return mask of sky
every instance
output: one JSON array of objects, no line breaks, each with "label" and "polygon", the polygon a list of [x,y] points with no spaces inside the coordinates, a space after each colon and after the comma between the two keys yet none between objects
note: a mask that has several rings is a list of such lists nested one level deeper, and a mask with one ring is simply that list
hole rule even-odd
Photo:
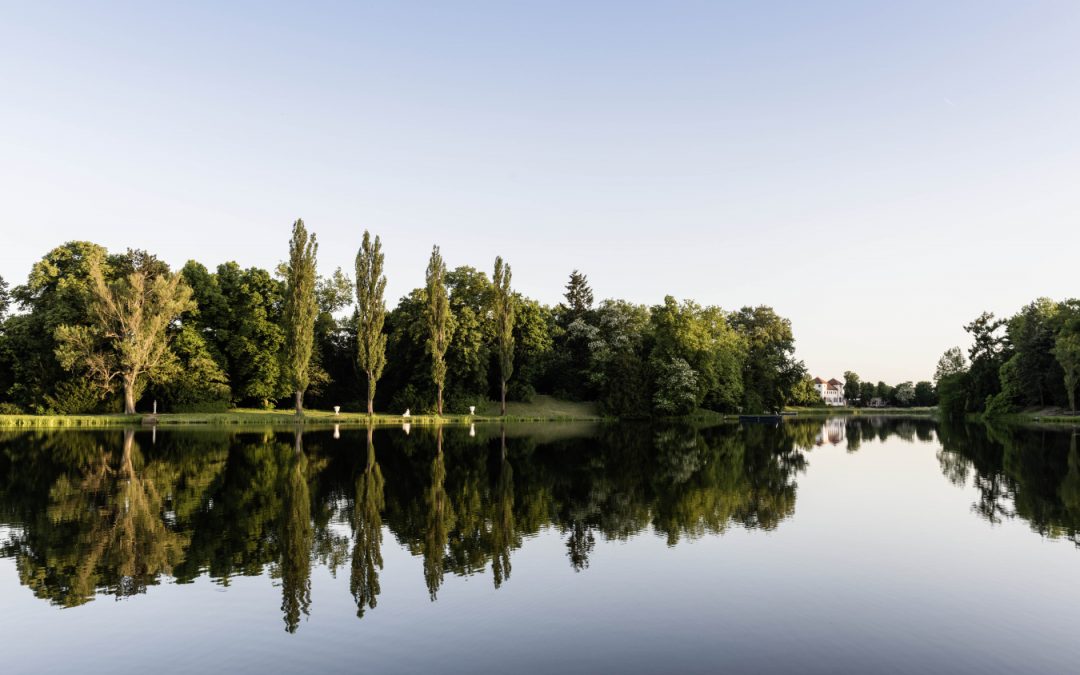
[{"label": "sky", "polygon": [[421,283],[432,245],[439,244],[449,266],[468,265],[489,271],[497,254],[511,263],[517,291],[556,304],[571,269],[586,272],[596,296],[656,305],[668,294],[730,309],[767,303],[792,321],[799,356],[813,374],[829,378],[851,369],[873,382],[929,379],[943,350],[968,343],[962,326],[984,310],[1008,315],[1040,295],[1060,299],[1080,295],[1080,2],[484,2],[276,3],[0,2],[0,277],[21,284],[35,261],[65,240],[91,240],[114,250],[145,248],[177,267],[194,258],[211,267],[228,260],[270,268],[285,258],[292,221],[301,217],[320,240],[320,270],[350,270],[365,228],[382,236],[390,304]]}]

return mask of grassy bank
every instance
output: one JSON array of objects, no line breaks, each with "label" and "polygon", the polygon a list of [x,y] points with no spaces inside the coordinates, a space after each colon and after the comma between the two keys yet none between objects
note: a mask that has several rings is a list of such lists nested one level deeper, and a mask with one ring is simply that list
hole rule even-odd
[{"label": "grassy bank", "polygon": [[808,417],[853,416],[901,415],[931,417],[937,415],[937,408],[931,407],[887,408],[822,407],[786,407],[784,412],[796,412],[799,416]]},{"label": "grassy bank", "polygon": [[236,409],[221,413],[164,413],[156,415],[0,415],[0,428],[87,428],[136,426],[155,423],[160,427],[201,425],[222,426],[245,425],[293,425],[299,423],[307,425],[400,425],[406,422],[414,425],[459,424],[497,422],[592,421],[603,419],[598,413],[595,404],[565,401],[538,395],[532,403],[508,403],[507,417],[499,416],[498,404],[490,403],[479,407],[476,415],[413,415],[407,418],[401,415],[377,414],[370,418],[364,413],[335,413],[331,411],[309,410],[300,419],[290,410]]},{"label": "grassy bank", "polygon": [[1031,411],[987,418],[979,416],[978,419],[992,423],[1021,423],[1028,424],[1032,423],[1045,424],[1080,425],[1080,415],[1075,412],[1055,411]]}]

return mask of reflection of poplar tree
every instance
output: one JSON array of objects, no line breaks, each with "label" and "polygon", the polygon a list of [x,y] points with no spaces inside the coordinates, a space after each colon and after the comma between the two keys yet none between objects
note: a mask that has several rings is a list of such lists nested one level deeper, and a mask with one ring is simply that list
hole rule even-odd
[{"label": "reflection of poplar tree", "polygon": [[505,427],[501,434],[501,464],[496,490],[495,510],[492,527],[492,569],[495,588],[499,588],[504,580],[508,580],[511,572],[510,554],[516,542],[514,507],[513,471],[507,457]]},{"label": "reflection of poplar tree", "polygon": [[449,502],[445,487],[446,472],[443,451],[443,430],[440,424],[437,429],[437,452],[431,466],[431,479],[430,486],[426,494],[427,518],[424,545],[424,574],[431,601],[435,600],[444,576],[444,563],[445,551],[448,541],[448,522],[451,516]]},{"label": "reflection of poplar tree", "polygon": [[383,565],[381,550],[382,538],[382,527],[381,512],[384,507],[384,479],[376,459],[373,441],[373,427],[369,426],[367,430],[367,463],[364,471],[357,481],[353,523],[354,543],[350,589],[357,605],[357,617],[362,618],[366,608],[374,609],[377,603],[377,597],[380,591],[379,572]]},{"label": "reflection of poplar tree", "polygon": [[303,452],[301,430],[295,432],[295,449],[284,476],[282,491],[284,509],[282,523],[280,576],[282,585],[282,610],[287,632],[293,633],[297,630],[301,613],[308,615],[310,607],[310,558],[313,539],[309,488],[306,477],[307,459]]}]

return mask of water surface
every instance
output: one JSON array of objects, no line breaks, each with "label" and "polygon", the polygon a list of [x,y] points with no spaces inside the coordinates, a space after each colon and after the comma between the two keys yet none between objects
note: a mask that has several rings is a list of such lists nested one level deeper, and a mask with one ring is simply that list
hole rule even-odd
[{"label": "water surface", "polygon": [[0,639],[7,672],[621,672],[1017,672],[1061,672],[1075,669],[1080,653],[1074,630],[1080,623],[1080,452],[1072,430],[944,426],[918,419],[852,418],[826,421],[790,420],[779,426],[536,425],[398,429],[244,432],[217,430],[3,433],[0,440]]}]

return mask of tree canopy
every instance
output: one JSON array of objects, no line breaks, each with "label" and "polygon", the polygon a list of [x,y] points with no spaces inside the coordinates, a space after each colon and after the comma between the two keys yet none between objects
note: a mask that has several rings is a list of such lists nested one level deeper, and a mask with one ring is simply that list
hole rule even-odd
[{"label": "tree canopy", "polygon": [[[338,269],[325,276],[317,275],[317,242],[301,220],[294,222],[287,261],[272,271],[228,261],[210,266],[192,259],[175,275],[156,257],[136,250],[114,255],[91,242],[70,242],[52,250],[34,265],[25,284],[13,288],[6,316],[0,322],[0,402],[9,410],[61,413],[117,411],[126,407],[116,357],[118,345],[106,340],[97,298],[119,298],[133,292],[129,275],[141,269],[148,289],[165,282],[176,285],[175,307],[155,316],[154,344],[168,346],[139,371],[130,390],[134,406],[158,401],[166,411],[219,411],[234,406],[315,406],[370,411],[465,412],[472,405],[530,400],[539,394],[597,403],[603,414],[621,417],[671,416],[702,409],[728,413],[772,411],[788,403],[812,401],[803,363],[795,358],[791,323],[765,306],[731,310],[668,296],[652,306],[611,298],[598,302],[585,274],[575,269],[566,283],[564,302],[550,307],[514,289],[510,266],[499,257],[490,275],[466,264],[449,269],[435,246],[421,286],[405,293],[391,309],[387,305],[382,241],[366,231],[358,242],[354,280]],[[102,386],[102,377],[84,377],[90,368],[111,377],[117,391]],[[164,302],[149,292],[146,307]]]}]

